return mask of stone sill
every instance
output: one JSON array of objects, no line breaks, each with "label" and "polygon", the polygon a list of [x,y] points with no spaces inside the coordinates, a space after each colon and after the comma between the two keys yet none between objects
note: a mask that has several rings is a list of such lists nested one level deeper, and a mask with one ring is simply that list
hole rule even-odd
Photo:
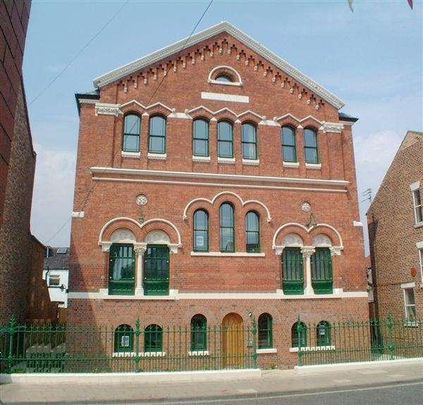
[{"label": "stone sill", "polygon": [[283,161],[283,167],[292,168],[299,168],[299,162],[289,162]]},{"label": "stone sill", "polygon": [[272,354],[277,353],[277,349],[275,348],[268,348],[264,349],[257,349],[256,352],[258,354]]},{"label": "stone sill", "polygon": [[122,151],[121,154],[122,157],[126,158],[139,159],[141,155],[141,153],[139,152],[128,152]]},{"label": "stone sill", "polygon": [[207,163],[211,161],[211,160],[210,156],[206,157],[207,156],[202,157],[204,156],[194,156],[193,154],[192,159],[192,161],[196,162]]},{"label": "stone sill", "polygon": [[258,159],[242,159],[242,163],[243,165],[258,166],[260,164],[260,160]]},{"label": "stone sill", "polygon": [[319,164],[314,164],[306,163],[305,165],[306,169],[319,170],[320,170],[322,166],[321,166],[320,162]]},{"label": "stone sill", "polygon": [[225,253],[223,252],[193,252],[195,251],[191,252],[191,256],[196,256],[217,257],[265,257],[265,253],[258,253],[238,252]]},{"label": "stone sill", "polygon": [[218,156],[218,163],[225,164],[235,164],[235,158],[219,158]]},{"label": "stone sill", "polygon": [[147,159],[158,160],[166,160],[167,156],[167,154],[148,153],[147,157],[149,158]]}]

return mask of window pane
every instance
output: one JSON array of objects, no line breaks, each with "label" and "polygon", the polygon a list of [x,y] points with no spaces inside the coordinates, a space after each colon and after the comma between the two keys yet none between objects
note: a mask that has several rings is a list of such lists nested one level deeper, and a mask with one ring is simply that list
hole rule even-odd
[{"label": "window pane", "polygon": [[233,142],[233,129],[231,124],[227,122],[223,121],[218,123],[218,139],[221,140],[229,141]]},{"label": "window pane", "polygon": [[317,147],[317,135],[315,131],[311,129],[307,128],[304,131],[305,146],[312,147]]},{"label": "window pane", "polygon": [[254,126],[250,124],[244,124],[242,127],[242,141],[245,142],[250,142],[255,143],[256,141],[256,130]]},{"label": "window pane", "polygon": [[206,141],[209,137],[209,135],[208,122],[204,120],[195,120],[193,125],[194,137],[196,139],[206,139]]},{"label": "window pane", "polygon": [[219,141],[218,146],[218,156],[222,158],[232,158],[233,156],[233,146],[232,142],[224,141]]},{"label": "window pane", "polygon": [[254,231],[258,232],[259,230],[259,219],[258,215],[254,212],[249,212],[246,217],[247,226],[247,230],[250,231]]},{"label": "window pane", "polygon": [[136,115],[131,114],[125,116],[124,127],[124,133],[126,134],[130,134],[139,135],[140,133],[140,129],[141,119]]},{"label": "window pane", "polygon": [[165,153],[165,138],[160,137],[150,136],[149,145],[149,151],[153,153]]},{"label": "window pane", "polygon": [[311,148],[305,148],[305,159],[307,163],[317,164],[318,162],[318,158],[317,149]]},{"label": "window pane", "polygon": [[282,130],[282,144],[285,145],[295,146],[295,134],[294,130],[290,127],[283,127]]},{"label": "window pane", "polygon": [[150,135],[154,135],[165,136],[166,134],[166,121],[163,117],[157,116],[150,118]]},{"label": "window pane", "polygon": [[222,204],[221,208],[220,209],[220,222],[221,226],[224,226],[233,227],[234,223],[233,212],[233,207],[229,204]]},{"label": "window pane", "polygon": [[253,160],[257,159],[256,150],[256,145],[254,144],[248,144],[243,143],[243,158],[246,159]]},{"label": "window pane", "polygon": [[208,251],[208,216],[206,212],[201,210],[195,212],[194,217],[194,251]]},{"label": "window pane", "polygon": [[286,162],[295,162],[297,161],[295,147],[289,146],[284,146],[283,149],[283,160]]},{"label": "window pane", "polygon": [[137,135],[129,135],[125,134],[124,137],[124,145],[123,150],[127,152],[139,152],[139,136]]},{"label": "window pane", "polygon": [[221,228],[221,251],[224,252],[233,252],[234,250],[234,230],[231,228]]},{"label": "window pane", "polygon": [[272,339],[272,317],[268,314],[263,314],[259,316],[258,323],[258,345],[259,349],[266,348],[270,348],[273,346]]},{"label": "window pane", "polygon": [[223,75],[217,76],[215,80],[221,82],[232,82],[231,78],[229,76]]},{"label": "window pane", "polygon": [[209,156],[208,145],[208,141],[206,140],[199,140],[195,139],[193,142],[193,152],[194,156]]}]

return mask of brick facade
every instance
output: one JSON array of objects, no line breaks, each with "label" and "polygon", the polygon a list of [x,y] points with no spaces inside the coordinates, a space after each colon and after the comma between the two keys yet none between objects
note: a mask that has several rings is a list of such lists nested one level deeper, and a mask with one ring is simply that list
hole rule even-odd
[{"label": "brick facade", "polygon": [[372,264],[374,272],[374,286],[378,315],[385,318],[389,313],[398,318],[405,318],[404,297],[404,287],[409,286],[414,290],[417,317],[421,319],[423,315],[423,295],[422,264],[419,259],[419,246],[423,251],[423,223],[417,225],[413,207],[413,196],[410,186],[415,184],[423,197],[423,135],[409,130],[393,161],[367,214],[368,222]]},{"label": "brick facade", "polygon": [[[278,354],[260,362],[293,365],[288,351],[290,328],[299,315],[309,321],[355,318],[367,319],[368,315],[362,229],[355,221],[359,219],[351,126],[355,120],[339,114],[338,108],[268,61],[246,43],[223,30],[211,38],[197,43],[162,61],[99,87],[99,92],[77,96],[80,113],[80,126],[71,240],[69,324],[106,324],[114,327],[126,323],[133,325],[138,316],[142,324],[189,325],[192,315],[204,313],[210,325],[220,325],[225,314],[236,312],[248,323],[249,311],[255,318],[268,311],[274,319]],[[320,237],[331,242],[333,257],[334,294],[317,296],[309,291],[303,296],[287,296],[282,293],[281,253],[288,235],[302,238],[303,247],[312,247]],[[110,244],[120,235],[133,235],[137,252],[135,296],[108,296]],[[166,237],[170,248],[170,291],[168,296],[143,296],[141,287],[142,255],[149,238],[159,238]],[[235,211],[235,254],[219,254],[219,206],[225,202],[231,203]],[[131,112],[141,116],[140,157],[122,153],[124,115]],[[159,113],[167,118],[166,156],[148,154],[149,118]],[[192,120],[200,117],[209,121],[210,160],[192,159]],[[193,213],[201,208],[209,213],[209,252],[203,255],[193,252]],[[234,125],[234,160],[225,162],[217,157],[217,122],[228,119]],[[245,216],[252,209],[260,215],[261,251],[257,254],[246,253]],[[280,134],[282,125],[292,125],[296,130],[298,165],[283,165]],[[257,128],[258,160],[252,164],[242,159],[241,128],[247,121]],[[318,135],[320,164],[306,165],[304,155],[304,130],[313,127]],[[239,72],[243,85],[223,85],[208,80],[210,73],[218,66],[226,66]],[[140,193],[148,198],[147,205],[140,207],[135,201]],[[311,204],[313,216],[301,209],[304,202]],[[305,227],[314,218],[317,226]]]},{"label": "brick facade", "polygon": [[[32,243],[30,229],[30,219],[35,162],[35,153],[33,149],[26,106],[22,77],[22,63],[25,39],[31,1],[0,1],[0,164],[0,283],[1,287],[0,302],[0,324],[6,322],[14,315],[18,321],[23,322],[26,316],[26,298],[31,268],[31,255]],[[42,277],[42,266],[38,276]]]}]

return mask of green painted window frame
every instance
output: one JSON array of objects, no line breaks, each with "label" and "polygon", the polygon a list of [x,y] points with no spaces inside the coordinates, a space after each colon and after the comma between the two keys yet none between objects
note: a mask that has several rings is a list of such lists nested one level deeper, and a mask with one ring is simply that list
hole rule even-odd
[{"label": "green painted window frame", "polygon": [[[109,295],[134,295],[135,291],[135,254],[133,244],[112,244],[109,253],[109,283],[108,287]],[[120,264],[115,262],[120,260],[121,264],[120,270],[117,266]]]},{"label": "green painted window frame", "polygon": [[284,294],[289,295],[304,295],[304,262],[302,253],[300,247],[284,247],[282,255],[282,270],[283,274],[282,276],[283,290]]},{"label": "green painted window frame", "polygon": [[[298,162],[297,150],[296,143],[296,133],[295,129],[291,126],[283,126],[281,129],[281,135],[283,159],[284,162],[290,162],[294,163]],[[293,143],[288,143],[285,135],[288,135],[284,132],[288,130],[293,132],[291,132],[290,136],[291,134],[293,138]],[[289,150],[293,151],[293,159],[287,158],[287,151]]]},{"label": "green painted window frame", "polygon": [[[209,252],[209,215],[207,211],[203,209],[199,209],[194,212],[193,219],[193,251],[198,252]],[[206,225],[204,228],[198,225],[197,218],[202,212],[205,216],[206,220]],[[205,242],[204,247],[200,247],[197,242],[200,236],[205,237]]]},{"label": "green painted window frame", "polygon": [[[258,159],[257,138],[257,130],[256,126],[252,124],[247,122],[242,125],[242,151],[243,159],[246,160],[256,160]],[[246,138],[246,128],[252,128],[254,132],[254,140],[252,141],[247,141]],[[245,151],[245,147],[250,146],[248,145],[253,145],[253,156],[246,156]]]},{"label": "green painted window frame", "polygon": [[[307,347],[307,327],[305,323],[303,322],[299,322],[301,323],[295,322],[291,329],[291,347],[293,348],[297,348],[299,347],[299,343],[301,340],[301,347]],[[298,329],[302,329],[301,331]]]},{"label": "green painted window frame", "polygon": [[[313,128],[305,128],[304,131],[304,154],[305,162],[309,164],[319,164],[320,160],[319,159],[318,135],[317,131]],[[308,150],[313,151],[315,151],[315,156],[316,158],[312,160],[311,159],[307,159],[307,152]],[[313,138],[314,140],[313,144],[308,144],[307,139],[308,139],[307,134],[313,134]]]},{"label": "green painted window frame", "polygon": [[[138,114],[132,113],[127,113],[124,118],[123,139],[122,150],[125,152],[137,153],[140,152],[141,125],[141,118]],[[137,148],[131,148],[127,146],[127,139],[137,138]],[[133,124],[128,129],[129,121],[130,117],[135,117],[136,119],[135,123],[138,125]]]},{"label": "green painted window frame", "polygon": [[[161,115],[156,115],[149,118],[149,153],[158,154],[166,154],[166,149],[167,121],[165,117]],[[158,120],[156,119],[160,119],[163,124],[164,132],[165,133],[153,133],[153,128],[152,130],[154,120]],[[154,149],[152,144],[154,139],[163,139],[163,148],[159,150],[160,149]]]},{"label": "green painted window frame", "polygon": [[[260,253],[261,246],[260,245],[260,215],[255,211],[250,211],[246,214],[245,219],[246,244],[246,252],[251,253]],[[251,235],[256,236],[256,238],[258,242],[257,244],[249,244],[248,242],[250,234]],[[251,225],[252,225],[250,221],[249,220],[249,216],[255,216],[256,220],[257,227],[252,228]]]},{"label": "green painted window frame", "polygon": [[144,252],[143,283],[144,295],[154,295],[156,296],[169,295],[170,265],[170,256],[169,247],[166,245],[152,245],[148,245],[145,254]]},{"label": "green painted window frame", "polygon": [[191,322],[191,352],[200,351],[207,351],[208,346],[207,329],[207,320],[205,316],[201,314],[197,314],[192,317]]},{"label": "green painted window frame", "polygon": [[[193,156],[208,157],[210,156],[209,145],[209,121],[202,118],[193,120]],[[198,127],[197,123],[205,123],[206,131],[202,134],[198,133],[201,131],[196,127]],[[205,145],[205,153],[198,152],[197,145],[200,143]]]},{"label": "green painted window frame", "polygon": [[331,346],[331,326],[329,322],[325,321],[320,321],[318,325],[316,327],[316,338],[317,346]]},{"label": "green painted window frame", "polygon": [[[225,203],[222,203],[219,210],[220,232],[220,252],[227,253],[231,253],[235,252],[235,212],[234,207],[231,203],[227,202],[223,202]],[[231,225],[224,225],[222,224],[223,220],[223,210],[225,206],[229,206],[231,209]],[[223,246],[223,233],[227,230],[229,230],[232,235],[232,247],[227,248]]]},{"label": "green painted window frame", "polygon": [[[221,158],[234,158],[234,130],[233,125],[231,122],[227,121],[219,121],[217,126],[218,132],[218,157]],[[223,136],[223,132],[221,129],[223,125],[227,124],[231,129],[230,134],[230,139],[224,139]],[[230,145],[231,153],[229,154],[222,154],[222,153],[221,149],[223,145]]]},{"label": "green painted window frame", "polygon": [[[118,326],[115,330],[114,337],[114,352],[134,352],[134,332],[132,326],[125,324],[123,324]],[[122,342],[125,341],[125,344]]]},{"label": "green painted window frame", "polygon": [[311,264],[312,286],[315,294],[333,294],[333,272],[332,255],[329,247],[316,247],[315,251],[311,257]]},{"label": "green painted window frame", "polygon": [[163,352],[163,331],[162,327],[156,324],[151,324],[145,328],[144,333],[144,353],[156,353]]},{"label": "green painted window frame", "polygon": [[258,319],[258,349],[266,349],[273,348],[273,321],[272,316],[268,313],[262,313]]}]

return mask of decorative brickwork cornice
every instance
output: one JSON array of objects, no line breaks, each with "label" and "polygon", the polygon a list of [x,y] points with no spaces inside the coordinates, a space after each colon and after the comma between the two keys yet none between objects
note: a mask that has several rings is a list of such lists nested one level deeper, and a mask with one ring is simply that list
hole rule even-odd
[{"label": "decorative brickwork cornice", "polygon": [[[176,72],[180,69],[186,69],[188,64],[194,65],[203,61],[207,58],[216,58],[218,67],[218,56],[224,54],[233,55],[235,61],[242,63],[258,74],[268,78],[274,84],[286,89],[289,94],[302,100],[317,111],[325,101],[340,110],[345,104],[341,100],[297,69],[228,22],[223,22],[192,36],[189,40],[184,39],[149,55],[103,75],[94,80],[95,87],[100,88],[112,83],[121,81],[124,91],[127,92],[128,86],[132,85],[136,88],[142,83],[147,86],[150,81],[156,82],[161,77],[167,76],[169,71]],[[221,34],[228,34],[220,38],[213,40],[211,39]],[[195,49],[187,50],[201,43],[203,44]],[[186,50],[185,54],[180,55],[182,50]],[[240,47],[238,43],[242,43],[245,47]],[[168,59],[174,56],[173,60]]]}]

